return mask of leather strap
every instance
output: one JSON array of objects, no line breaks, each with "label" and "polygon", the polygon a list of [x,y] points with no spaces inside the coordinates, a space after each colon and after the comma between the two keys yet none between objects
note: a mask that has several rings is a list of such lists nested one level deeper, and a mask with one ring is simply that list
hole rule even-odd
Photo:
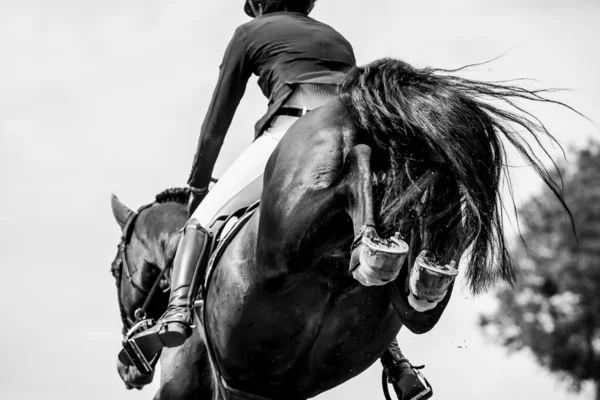
[{"label": "leather strap", "polygon": [[274,116],[274,117],[281,116],[301,117],[305,114],[305,110],[297,108],[285,107],[283,107],[278,109]]},{"label": "leather strap", "polygon": [[135,311],[136,322],[146,318],[147,314],[147,310],[154,295],[160,286],[160,282],[172,265],[172,262],[162,270],[159,275],[154,282],[142,306]]}]

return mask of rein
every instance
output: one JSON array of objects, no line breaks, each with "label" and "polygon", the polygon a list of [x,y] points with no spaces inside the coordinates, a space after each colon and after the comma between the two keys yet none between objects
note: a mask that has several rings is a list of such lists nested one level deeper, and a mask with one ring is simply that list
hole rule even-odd
[{"label": "rein", "polygon": [[[172,262],[162,270],[155,280],[150,290],[144,288],[134,280],[127,258],[126,250],[133,234],[134,226],[136,220],[140,213],[144,210],[151,207],[154,203],[147,205],[140,207],[137,212],[132,213],[129,217],[124,226],[123,233],[118,249],[118,253],[117,264],[115,268],[119,277],[117,281],[118,301],[122,320],[125,331],[129,330],[137,323],[146,318],[148,307],[154,297],[160,286],[160,282],[168,270],[172,267]],[[120,296],[122,279],[121,277],[123,270],[130,284],[133,288],[146,296],[143,305],[134,311],[135,320],[133,321],[127,316]],[[165,291],[171,290],[168,287]]]}]

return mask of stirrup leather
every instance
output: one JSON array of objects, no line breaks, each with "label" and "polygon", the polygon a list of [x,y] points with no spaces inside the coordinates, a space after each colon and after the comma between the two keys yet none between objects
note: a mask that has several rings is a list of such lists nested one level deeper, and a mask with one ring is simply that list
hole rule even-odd
[{"label": "stirrup leather", "polygon": [[143,374],[152,374],[161,354],[160,350],[155,356],[148,360],[142,348],[140,348],[133,337],[142,332],[147,330],[155,325],[155,321],[151,319],[146,319],[137,323],[128,331],[123,340],[122,345],[124,351],[138,371]]}]

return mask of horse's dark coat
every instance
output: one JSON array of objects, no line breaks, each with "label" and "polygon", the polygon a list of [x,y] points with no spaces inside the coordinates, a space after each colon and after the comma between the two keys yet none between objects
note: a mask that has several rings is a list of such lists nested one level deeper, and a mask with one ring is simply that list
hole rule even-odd
[{"label": "horse's dark coat", "polygon": [[[424,248],[433,252],[440,263],[459,262],[466,250],[471,249],[466,275],[474,292],[484,290],[499,279],[512,283],[516,268],[511,264],[505,247],[500,210],[499,183],[505,164],[503,138],[516,147],[564,204],[561,191],[512,124],[520,127],[533,136],[549,135],[542,124],[512,101],[519,99],[555,103],[540,96],[541,92],[453,77],[436,70],[414,68],[398,60],[384,59],[350,71],[339,98],[301,118],[284,136],[267,164],[260,208],[223,252],[207,292],[207,332],[214,346],[216,361],[228,384],[237,389],[276,399],[313,397],[359,374],[377,360],[404,324],[415,333],[426,333],[436,324],[449,300],[452,288],[434,309],[419,314],[407,302],[406,280],[416,254]],[[351,244],[364,225],[374,224],[386,236],[397,230],[410,244],[410,253],[398,278],[387,286],[362,286],[349,274]],[[171,257],[173,236],[161,236],[161,229],[177,229],[159,216],[138,221],[149,226],[147,233],[135,233],[129,257],[142,263],[140,275],[150,275]],[[168,256],[143,256],[143,246],[155,246]],[[484,100],[499,100],[516,111],[507,111]],[[390,304],[390,286],[396,290],[395,305]],[[123,292],[121,296],[131,305],[137,301]]]},{"label": "horse's dark coat", "polygon": [[[391,306],[385,287],[364,287],[349,276],[349,244],[362,225],[373,222],[372,193],[363,182],[370,183],[371,171],[359,160],[370,155],[369,148],[340,101],[334,101],[303,118],[291,128],[281,142],[267,165],[264,190],[260,210],[232,243],[220,262],[207,297],[208,329],[215,346],[217,359],[225,378],[233,387],[273,398],[297,397],[304,398],[311,397],[338,385],[363,371],[378,359],[397,334],[402,322]],[[439,319],[441,307],[423,319]]]},{"label": "horse's dark coat", "polygon": [[[188,219],[184,192],[174,196],[174,191],[169,190],[157,196],[157,201],[152,206],[141,211],[134,225],[131,240],[127,247],[127,259],[132,268],[132,277],[142,288],[149,289],[161,270],[168,267],[174,256],[179,238],[179,232]],[[171,349],[164,349],[161,355],[161,383],[154,400],[191,400],[212,398],[212,378],[203,338],[200,331],[196,330],[184,345]],[[127,279],[124,272],[117,277],[121,280],[119,296],[126,312],[130,319],[134,320],[134,311],[144,303],[145,295],[134,289]],[[160,293],[152,300],[147,317],[157,319],[167,307],[168,293]],[[121,365],[120,371],[129,386],[143,386],[152,380],[139,375],[134,368],[128,369]],[[122,228],[131,212],[126,206],[113,199],[113,212]],[[162,287],[169,288],[166,279]]]}]

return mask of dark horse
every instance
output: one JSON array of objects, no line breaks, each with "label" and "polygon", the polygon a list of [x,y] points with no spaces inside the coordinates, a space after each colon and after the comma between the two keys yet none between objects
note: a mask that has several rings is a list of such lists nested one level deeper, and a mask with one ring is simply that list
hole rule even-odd
[{"label": "dark horse", "polygon": [[[498,280],[513,283],[517,272],[507,253],[501,219],[500,184],[505,162],[504,140],[515,147],[535,169],[565,207],[561,190],[526,142],[526,133],[539,143],[539,135],[549,135],[541,123],[514,102],[521,99],[555,103],[536,92],[505,84],[483,83],[449,75],[447,71],[414,68],[400,60],[384,59],[349,71],[336,100],[307,114],[289,129],[268,162],[260,206],[225,247],[218,249],[205,284],[203,325],[212,368],[216,374],[215,399],[304,399],[318,395],[356,376],[375,362],[405,324],[414,333],[426,333],[435,326],[450,299],[452,286],[434,284],[441,271],[453,269],[460,261],[473,293],[485,291]],[[391,254],[404,245],[408,251],[400,257]],[[421,268],[424,263],[436,268]]]},{"label": "dark horse", "polygon": [[[189,217],[186,206],[189,194],[187,190],[177,189],[170,189],[156,196],[155,202],[141,208],[136,213],[124,205],[114,195],[111,202],[113,213],[122,231],[122,239],[112,266],[112,272],[117,284],[119,306],[123,325],[123,334],[133,326],[136,321],[145,317],[158,318],[167,308],[169,282],[172,262],[180,236],[180,231]],[[203,338],[200,331],[196,330],[186,343],[178,348],[166,349],[161,353],[161,385],[154,399],[207,399],[212,398],[211,374]],[[117,366],[119,374],[129,389],[135,388],[140,389],[152,381],[154,374],[142,374],[134,367],[130,367],[118,362]]]}]

